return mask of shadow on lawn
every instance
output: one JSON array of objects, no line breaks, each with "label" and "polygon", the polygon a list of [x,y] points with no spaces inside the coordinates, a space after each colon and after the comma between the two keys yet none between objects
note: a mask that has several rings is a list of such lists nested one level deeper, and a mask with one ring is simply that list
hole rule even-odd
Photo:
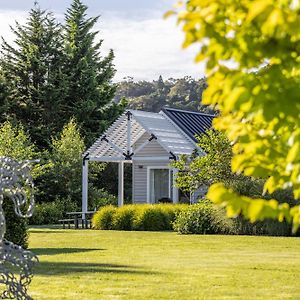
[{"label": "shadow on lawn", "polygon": [[34,270],[34,274],[41,275],[53,276],[58,275],[64,275],[66,274],[71,275],[71,273],[80,273],[84,272],[91,273],[103,273],[132,274],[149,275],[153,274],[157,274],[157,272],[142,270],[137,266],[124,265],[114,264],[87,263],[67,262],[45,262],[41,261]]},{"label": "shadow on lawn", "polygon": [[89,248],[31,248],[30,251],[37,255],[55,255],[62,254],[77,253],[95,251],[102,251],[107,249],[103,249],[97,248],[99,249]]}]

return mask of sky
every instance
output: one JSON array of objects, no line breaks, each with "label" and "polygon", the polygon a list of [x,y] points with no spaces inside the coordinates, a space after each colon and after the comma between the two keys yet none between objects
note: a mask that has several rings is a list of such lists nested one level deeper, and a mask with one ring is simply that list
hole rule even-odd
[{"label": "sky", "polygon": [[[99,20],[94,29],[99,31],[98,38],[104,40],[102,48],[103,55],[107,54],[110,49],[114,49],[115,57],[114,63],[117,71],[113,81],[119,81],[128,76],[132,77],[136,80],[156,80],[161,74],[164,79],[173,78],[180,78],[184,76],[190,76],[194,78],[200,78],[204,76],[204,69],[203,65],[194,63],[194,59],[197,49],[195,47],[183,50],[181,46],[184,36],[180,29],[176,24],[175,18],[163,19],[163,13],[170,9],[177,0],[82,0],[88,7],[88,16],[100,16]],[[34,0],[0,0],[0,35],[6,40],[11,43],[14,38],[9,26],[14,25],[16,20],[21,24],[25,23],[28,12],[33,6]],[[69,7],[72,0],[38,0],[40,7],[54,12],[58,19],[63,23],[63,16],[68,6]]]}]

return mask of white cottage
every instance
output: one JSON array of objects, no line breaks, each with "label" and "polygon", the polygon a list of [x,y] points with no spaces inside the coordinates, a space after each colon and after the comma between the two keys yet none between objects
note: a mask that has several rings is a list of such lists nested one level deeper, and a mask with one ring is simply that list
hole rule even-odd
[{"label": "white cottage", "polygon": [[83,157],[82,186],[82,211],[86,213],[88,202],[88,161],[111,162],[118,163],[119,167],[118,186],[118,205],[122,207],[124,196],[124,163],[132,163],[132,202],[136,204],[149,203],[155,203],[164,198],[169,198],[174,203],[179,202],[180,193],[174,183],[174,174],[176,170],[170,166],[170,161],[178,158],[179,155],[184,154],[190,155],[197,148],[195,135],[203,134],[212,124],[213,115],[169,108],[164,108],[159,113],[155,113],[135,110],[128,110],[117,119],[99,139],[85,152]]}]

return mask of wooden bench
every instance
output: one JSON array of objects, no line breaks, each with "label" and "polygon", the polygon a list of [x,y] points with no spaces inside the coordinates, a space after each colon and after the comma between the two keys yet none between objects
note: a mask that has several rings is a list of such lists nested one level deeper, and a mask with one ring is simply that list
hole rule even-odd
[{"label": "wooden bench", "polygon": [[80,224],[81,224],[81,228],[84,229],[84,228],[86,229],[91,228],[91,219],[85,219],[79,218],[75,218],[74,225],[75,223],[75,228],[78,229],[80,228]]},{"label": "wooden bench", "polygon": [[75,223],[75,219],[62,219],[58,220],[60,224],[61,222],[63,226],[63,229],[65,229],[65,225],[67,224],[68,225],[68,229],[72,228],[71,227],[71,223],[73,224]]}]

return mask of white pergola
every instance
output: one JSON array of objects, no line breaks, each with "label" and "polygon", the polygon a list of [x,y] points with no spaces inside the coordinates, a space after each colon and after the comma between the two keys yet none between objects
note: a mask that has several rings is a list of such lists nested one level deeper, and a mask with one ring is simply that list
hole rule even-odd
[{"label": "white pergola", "polygon": [[[141,160],[146,161],[154,161],[176,159],[181,154],[185,154],[189,155],[195,150],[195,143],[187,136],[178,129],[177,126],[162,113],[154,113],[132,110],[128,110],[117,119],[108,129],[83,155],[82,174],[82,210],[83,214],[87,212],[88,202],[88,161],[111,162],[118,163],[118,205],[122,207],[124,200],[124,163],[130,163]],[[162,156],[138,157],[138,155],[144,147],[156,140],[166,151],[168,155]],[[150,137],[143,143],[133,150],[133,146],[142,136],[146,131]]]}]

